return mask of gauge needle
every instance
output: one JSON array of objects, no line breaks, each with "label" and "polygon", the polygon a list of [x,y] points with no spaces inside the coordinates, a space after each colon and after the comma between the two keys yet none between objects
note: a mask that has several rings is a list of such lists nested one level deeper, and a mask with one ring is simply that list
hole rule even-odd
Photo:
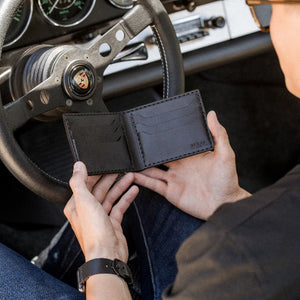
[{"label": "gauge needle", "polygon": [[56,6],[58,4],[59,0],[56,0],[51,9],[48,13],[50,15]]}]

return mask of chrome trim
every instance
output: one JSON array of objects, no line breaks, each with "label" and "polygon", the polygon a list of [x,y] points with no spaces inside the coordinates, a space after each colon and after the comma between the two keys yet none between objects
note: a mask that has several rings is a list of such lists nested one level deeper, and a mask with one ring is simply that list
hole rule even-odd
[{"label": "chrome trim", "polygon": [[[8,47],[16,43],[25,33],[28,28],[32,18],[33,10],[33,0],[30,0],[30,12],[28,20],[21,33],[12,41],[3,45],[3,49]],[[24,4],[25,6],[25,1]]]},{"label": "chrome trim", "polygon": [[0,67],[0,85],[6,81],[8,78],[9,80],[12,71],[11,67]]},{"label": "chrome trim", "polygon": [[97,0],[92,0],[92,3],[87,13],[80,19],[72,23],[68,24],[62,24],[56,21],[55,21],[46,15],[43,9],[41,4],[41,0],[38,0],[38,2],[39,8],[44,18],[52,25],[59,27],[67,28],[68,27],[72,27],[77,25],[81,23],[89,16],[92,11],[95,5],[96,1]]},{"label": "chrome trim", "polygon": [[108,0],[112,5],[118,8],[123,9],[131,9],[134,5],[135,0],[134,2],[134,0],[132,0],[132,4],[128,5],[121,5],[115,2],[117,1],[113,0]]}]

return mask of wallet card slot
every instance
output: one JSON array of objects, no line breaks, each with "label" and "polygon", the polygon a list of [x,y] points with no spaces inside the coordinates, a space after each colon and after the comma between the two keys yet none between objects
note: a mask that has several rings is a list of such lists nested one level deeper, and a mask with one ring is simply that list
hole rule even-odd
[{"label": "wallet card slot", "polygon": [[139,113],[135,112],[133,115],[136,123],[145,125],[150,126],[154,126],[174,120],[183,116],[187,116],[194,113],[193,112],[198,108],[199,110],[200,106],[198,105],[190,105],[188,106],[183,108],[179,108],[173,109],[175,108],[170,107],[170,111],[163,113],[154,114],[151,116],[144,116],[144,113]]},{"label": "wallet card slot", "polygon": [[[154,104],[149,104],[145,106],[138,109],[134,109],[128,111],[132,112],[139,116],[143,119],[151,118],[154,116],[158,116],[166,114],[168,114],[174,111],[187,109],[190,106],[195,106],[195,96],[192,96],[192,92],[191,97],[187,96],[183,102],[182,98],[178,97],[170,98],[170,100],[169,101],[163,100],[152,103]],[[155,107],[159,105],[159,110]],[[200,97],[199,99],[199,104],[200,102]]]},{"label": "wallet card slot", "polygon": [[119,141],[123,134],[122,129],[120,126],[119,128],[117,128],[115,132],[102,132],[102,127],[97,133],[97,141],[101,143],[114,142],[115,142]]},{"label": "wallet card slot", "polygon": [[152,125],[146,125],[143,123],[136,123],[136,126],[137,132],[144,132],[150,134],[154,134],[166,132],[170,130],[183,127],[189,124],[201,121],[199,115],[199,108],[198,108],[188,115],[181,115],[172,120],[163,120],[165,121],[158,124]]},{"label": "wallet card slot", "polygon": [[[101,132],[102,128],[88,127],[87,127],[83,129],[81,128],[79,132],[81,133],[80,140],[87,145],[92,142],[105,143],[111,142],[109,143],[111,143],[119,141],[122,135],[122,131],[121,128],[115,132]],[[77,140],[76,135],[76,128],[73,128],[72,132],[73,131],[75,135],[75,137]]]},{"label": "wallet card slot", "polygon": [[138,133],[141,149],[143,156],[145,167],[149,167],[155,165],[174,160],[213,149],[213,147],[210,140],[202,126],[197,124],[169,130],[167,134],[163,133],[159,133],[155,135],[150,135],[144,132]]},{"label": "wallet card slot", "polygon": [[82,115],[78,114],[79,115],[70,115],[72,116],[65,115],[65,119],[73,135],[76,140],[80,139],[81,140],[86,141],[86,145],[89,145],[88,142],[94,140],[105,143],[106,142],[113,142],[118,141],[123,134],[123,132],[118,115],[102,115],[100,119],[99,116],[95,114]]}]

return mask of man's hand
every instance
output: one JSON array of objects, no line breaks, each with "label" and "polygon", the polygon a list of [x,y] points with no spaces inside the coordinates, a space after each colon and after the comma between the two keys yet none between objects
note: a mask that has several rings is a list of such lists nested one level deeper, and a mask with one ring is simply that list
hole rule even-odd
[{"label": "man's hand", "polygon": [[[65,207],[64,212],[70,223],[82,249],[87,261],[96,258],[106,258],[113,259],[117,258],[124,262],[128,261],[128,252],[127,243],[122,231],[121,224],[124,213],[138,194],[138,188],[134,185],[126,192],[134,180],[134,175],[131,173],[126,174],[122,179],[115,183],[118,174],[110,174],[99,177],[88,177],[85,165],[81,162],[77,162],[74,166],[73,176],[70,180],[70,185],[73,192],[73,195]],[[118,203],[113,204],[121,197]]]},{"label": "man's hand", "polygon": [[216,114],[212,110],[207,117],[208,125],[212,134],[215,144],[215,148],[213,152],[207,152],[165,164],[168,168],[167,172],[157,168],[151,168],[135,174],[135,183],[150,189],[165,197],[170,202],[185,212],[200,219],[208,219],[221,204],[228,202],[234,202],[251,195],[239,186],[235,160],[235,155],[230,145],[227,133],[224,127],[218,122]]}]

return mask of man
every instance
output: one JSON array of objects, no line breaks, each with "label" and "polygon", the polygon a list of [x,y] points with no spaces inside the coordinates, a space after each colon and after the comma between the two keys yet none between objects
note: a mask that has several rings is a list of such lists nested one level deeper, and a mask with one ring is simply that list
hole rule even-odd
[{"label": "man", "polygon": [[[146,262],[149,266],[153,291],[150,295],[144,294],[145,299],[160,299],[166,277],[176,276],[175,282],[164,291],[163,299],[298,299],[300,295],[300,241],[298,232],[300,227],[300,169],[299,165],[276,184],[259,192],[252,196],[239,186],[236,171],[234,154],[230,146],[225,129],[220,125],[214,112],[209,112],[208,117],[208,124],[215,142],[215,152],[210,152],[169,163],[166,171],[153,168],[136,174],[130,173],[114,184],[117,175],[105,175],[101,177],[88,177],[85,166],[80,162],[76,163],[70,184],[74,194],[65,208],[65,213],[71,224],[87,261],[100,258],[105,261],[104,268],[111,270],[110,261],[117,259],[126,263],[128,258],[127,244],[120,225],[125,212],[137,195],[138,189],[134,182],[158,193],[152,198],[139,197],[134,204],[138,217],[138,221],[143,225],[142,236],[145,242]],[[0,298],[11,299],[27,298],[36,299],[80,299],[84,298],[79,292],[32,265],[0,244],[0,273],[1,281]],[[272,4],[271,34],[289,90],[300,98],[300,1],[270,1],[248,0],[248,4]],[[113,273],[105,274],[96,270],[95,275],[88,274],[86,281],[86,299],[130,299],[130,294],[124,278]],[[168,249],[174,251],[181,242],[181,238],[191,235],[181,246],[177,255],[178,271],[177,276]],[[167,234],[172,227],[176,227],[172,235]],[[199,228],[202,223],[201,218],[208,221]],[[159,193],[169,201],[158,197]],[[113,205],[122,194],[120,201]],[[54,258],[60,255],[56,251]]]},{"label": "man", "polygon": [[[164,197],[171,203],[186,213],[196,218],[207,220],[205,224],[183,243],[177,255],[178,271],[175,281],[164,293],[164,299],[295,299],[300,297],[300,240],[298,231],[300,227],[300,169],[299,165],[276,184],[252,196],[239,187],[236,171],[234,154],[230,146],[225,129],[220,125],[214,112],[209,112],[208,117],[208,124],[215,142],[215,151],[187,158],[167,164],[167,171],[154,168],[135,174],[128,174],[123,190],[133,182],[156,192]],[[96,186],[93,197],[89,191],[90,187],[86,184],[87,176],[84,165],[80,162],[75,165],[75,171],[70,182],[74,194],[64,211],[71,224],[86,256],[86,260],[97,258],[120,258],[126,262],[124,237],[120,232],[120,222],[124,212],[136,194],[138,188],[132,187],[119,206],[118,212],[110,213],[110,217],[104,214],[110,212],[113,200],[110,196],[108,201],[103,194],[99,199],[104,203],[100,213],[92,218],[86,212],[95,205],[99,191]],[[248,5],[272,4],[271,35],[285,77],[287,88],[296,96],[300,98],[300,1],[270,1],[248,0]],[[87,279],[87,298],[110,299],[125,299],[131,298],[124,280],[112,274],[108,279],[107,274],[97,274]],[[103,227],[103,231],[93,230],[93,223],[97,220],[108,225]],[[104,234],[107,230],[111,233],[108,237]],[[154,293],[155,300],[160,298]]]}]

